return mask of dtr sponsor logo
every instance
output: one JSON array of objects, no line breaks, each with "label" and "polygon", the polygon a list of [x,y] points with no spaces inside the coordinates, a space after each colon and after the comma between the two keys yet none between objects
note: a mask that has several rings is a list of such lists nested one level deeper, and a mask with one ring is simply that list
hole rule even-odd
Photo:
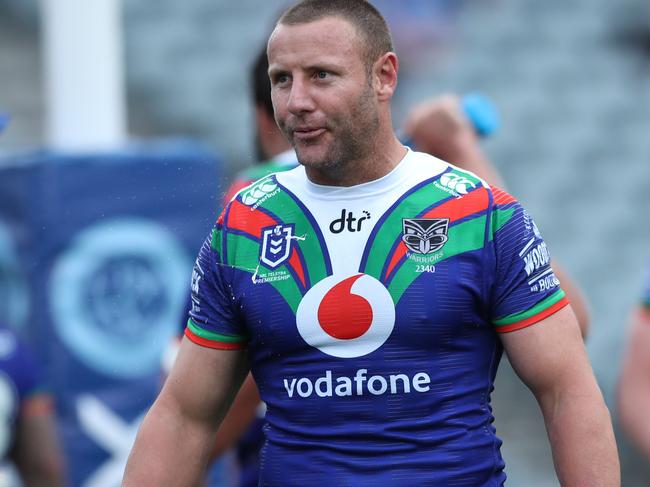
[{"label": "dtr sponsor logo", "polygon": [[350,232],[356,232],[361,231],[362,225],[363,222],[371,218],[370,213],[364,210],[363,214],[360,218],[356,218],[352,212],[348,213],[346,209],[342,209],[340,217],[331,222],[329,228],[332,233],[338,234],[346,230]]}]

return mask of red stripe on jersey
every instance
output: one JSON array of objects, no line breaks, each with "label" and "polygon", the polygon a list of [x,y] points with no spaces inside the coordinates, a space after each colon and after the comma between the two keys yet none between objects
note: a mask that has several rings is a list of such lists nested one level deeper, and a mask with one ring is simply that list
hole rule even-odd
[{"label": "red stripe on jersey", "polygon": [[[448,201],[430,210],[426,213],[418,218],[449,218],[450,224],[478,212],[485,210],[489,203],[488,193],[485,187],[480,188],[460,198],[456,198]],[[408,249],[404,243],[400,242],[391,259],[384,277],[388,277],[404,256],[407,253]]]},{"label": "red stripe on jersey", "polygon": [[226,225],[228,229],[242,231],[260,240],[263,228],[279,224],[278,221],[266,214],[260,211],[251,211],[251,207],[247,206],[236,200],[232,202],[228,215]]},{"label": "red stripe on jersey", "polygon": [[193,342],[199,345],[209,348],[224,350],[241,350],[246,349],[247,343],[229,343],[221,342],[210,340],[205,339],[191,332],[190,328],[185,328],[185,336]]},{"label": "red stripe on jersey", "polygon": [[491,186],[492,191],[494,199],[494,204],[497,206],[502,206],[511,203],[515,203],[517,200],[512,196],[508,193],[497,187]]},{"label": "red stripe on jersey", "polygon": [[300,280],[302,284],[303,288],[306,288],[306,280],[305,271],[299,258],[296,246],[294,246],[291,251],[290,257],[288,261],[288,265],[292,268]]},{"label": "red stripe on jersey", "polygon": [[499,333],[505,333],[514,331],[525,328],[534,324],[553,314],[570,303],[566,296],[561,300],[537,314],[524,320],[504,326],[496,327],[496,331]]}]

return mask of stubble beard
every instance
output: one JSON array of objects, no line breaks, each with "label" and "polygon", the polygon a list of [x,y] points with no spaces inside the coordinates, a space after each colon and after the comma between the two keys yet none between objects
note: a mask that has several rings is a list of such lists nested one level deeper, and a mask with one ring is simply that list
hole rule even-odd
[{"label": "stubble beard", "polygon": [[[338,179],[349,170],[363,169],[359,165],[372,154],[380,122],[376,107],[372,104],[372,91],[369,86],[360,96],[357,103],[349,116],[342,116],[330,119],[327,125],[327,130],[325,135],[329,135],[332,139],[321,155],[310,155],[308,150],[303,150],[310,144],[296,143],[292,140],[285,127],[283,130],[288,137],[295,150],[299,162],[307,168],[327,173],[330,178]],[[312,145],[316,145],[323,142],[319,141]]]}]

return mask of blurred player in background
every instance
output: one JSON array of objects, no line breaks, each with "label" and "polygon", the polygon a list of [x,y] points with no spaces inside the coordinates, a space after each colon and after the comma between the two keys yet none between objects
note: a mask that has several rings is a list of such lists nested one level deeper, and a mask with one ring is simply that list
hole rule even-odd
[{"label": "blurred player in background", "polygon": [[650,409],[650,260],[646,264],[643,292],[630,318],[631,324],[628,342],[624,357],[621,375],[619,379],[618,390],[618,415],[622,426],[624,430],[644,456],[650,462],[650,417],[648,413]]},{"label": "blurred player in background", "polygon": [[[5,486],[24,485],[26,487],[64,487],[63,461],[54,423],[52,397],[44,390],[40,372],[29,349],[12,330],[0,324],[0,453],[2,460],[0,468],[0,485]],[[13,483],[16,470],[21,480],[17,483]]]}]

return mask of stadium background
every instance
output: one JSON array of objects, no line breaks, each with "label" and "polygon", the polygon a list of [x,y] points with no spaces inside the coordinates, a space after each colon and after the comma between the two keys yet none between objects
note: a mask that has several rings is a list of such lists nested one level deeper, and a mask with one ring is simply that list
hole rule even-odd
[{"label": "stadium background", "polygon": [[[374,2],[386,15],[393,30],[402,64],[395,112],[398,125],[411,103],[445,91],[464,92],[478,90],[490,96],[501,113],[501,130],[484,145],[512,191],[533,213],[553,252],[583,288],[591,306],[592,327],[587,346],[597,377],[615,418],[614,390],[625,340],[627,314],[636,301],[641,287],[641,269],[650,253],[650,45],[650,8],[646,0],[545,0],[417,0],[401,1],[385,0]],[[253,163],[251,107],[247,79],[248,65],[264,40],[282,2],[210,0],[140,0],[123,3],[124,52],[129,132],[133,139],[148,140],[179,136],[197,141],[188,152],[201,161],[197,174],[215,174],[214,196],[221,194],[236,170]],[[0,137],[0,155],[5,166],[22,164],[25,153],[47,147],[39,9],[37,0],[0,0],[0,112],[10,113],[11,122]],[[504,440],[504,452],[511,484],[538,487],[557,485],[543,427],[536,404],[503,361],[494,398],[498,433]],[[650,469],[619,432],[618,438],[622,459],[624,486],[647,485]],[[0,312],[20,318],[16,303],[23,301],[27,310],[39,306],[38,299],[15,282],[1,286]],[[199,233],[211,216],[203,214],[192,229]],[[97,200],[97,218],[110,203]],[[214,172],[205,153],[214,154]],[[194,192],[210,192],[205,184]]]}]

